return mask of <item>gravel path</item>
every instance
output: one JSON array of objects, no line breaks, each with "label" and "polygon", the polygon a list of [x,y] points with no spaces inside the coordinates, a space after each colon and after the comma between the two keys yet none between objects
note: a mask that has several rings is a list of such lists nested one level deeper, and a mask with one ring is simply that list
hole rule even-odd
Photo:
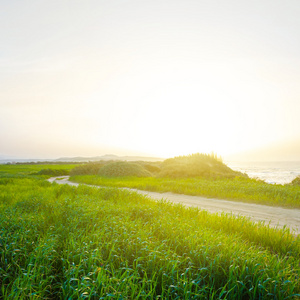
[{"label": "gravel path", "polygon": [[[222,212],[249,217],[254,221],[260,222],[261,221],[268,223],[274,227],[282,227],[287,226],[298,235],[300,232],[300,209],[290,209],[263,205],[232,201],[201,197],[202,196],[194,196],[171,193],[172,192],[161,193],[125,188],[123,189],[134,191],[157,200],[164,199],[176,203],[180,203],[189,206],[198,207],[213,213]],[[80,184],[69,181],[69,176],[63,176],[59,177],[53,177],[48,180],[51,182],[55,182],[59,184],[68,184],[73,186],[77,186]],[[100,186],[92,186],[96,188]]]}]

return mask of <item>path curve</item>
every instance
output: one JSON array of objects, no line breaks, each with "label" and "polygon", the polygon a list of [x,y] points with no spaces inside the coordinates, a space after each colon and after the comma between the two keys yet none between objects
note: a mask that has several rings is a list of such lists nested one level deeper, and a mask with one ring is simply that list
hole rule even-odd
[{"label": "path curve", "polygon": [[[259,222],[263,221],[274,227],[288,227],[298,235],[300,232],[300,209],[291,209],[255,204],[209,198],[198,196],[185,195],[168,192],[160,193],[127,188],[121,188],[123,189],[138,192],[139,194],[146,195],[156,200],[160,200],[162,199],[170,201],[174,203],[179,203],[187,206],[198,207],[213,213],[218,213],[222,212],[249,217],[254,221]],[[47,180],[50,182],[55,182],[59,184],[67,184],[78,187],[79,183],[69,181],[69,176],[61,176],[59,177],[53,177]],[[93,185],[87,185],[94,187],[100,187]]]}]

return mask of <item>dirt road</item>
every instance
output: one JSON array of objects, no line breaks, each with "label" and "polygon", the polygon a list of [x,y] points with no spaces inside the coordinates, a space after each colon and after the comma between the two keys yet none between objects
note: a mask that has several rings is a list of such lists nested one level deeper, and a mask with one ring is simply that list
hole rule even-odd
[{"label": "dirt road", "polygon": [[[143,191],[134,189],[124,188],[125,189],[137,192],[157,200],[164,199],[176,203],[180,203],[189,206],[199,207],[200,208],[215,213],[222,212],[249,217],[254,221],[262,221],[274,227],[280,227],[287,226],[298,235],[300,232],[300,209],[289,209],[285,208],[254,204],[210,198],[171,193],[172,192],[162,193]],[[62,176],[60,177],[54,177],[49,179],[50,182],[55,182],[59,184],[67,184],[77,186],[80,184],[69,181],[69,176]]]}]

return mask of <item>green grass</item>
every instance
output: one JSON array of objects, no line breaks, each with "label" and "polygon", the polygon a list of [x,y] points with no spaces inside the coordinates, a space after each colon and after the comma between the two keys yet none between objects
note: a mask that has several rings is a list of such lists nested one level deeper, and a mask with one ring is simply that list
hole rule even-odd
[{"label": "green grass", "polygon": [[300,186],[300,176],[298,176],[290,183],[293,185],[295,185]]},{"label": "green grass", "polygon": [[185,178],[197,177],[208,178],[233,178],[237,176],[242,177],[248,177],[247,175],[240,172],[234,171],[224,164],[221,159],[214,154],[203,154],[197,153],[186,156],[180,156],[164,160],[163,162],[159,161],[155,162],[139,161],[134,162],[120,161],[108,161],[90,162],[86,164],[75,167],[71,172],[71,175],[98,175],[114,177],[127,176],[145,177],[149,176],[158,177]]},{"label": "green grass", "polygon": [[78,164],[48,164],[50,165],[44,164],[17,164],[15,165],[8,164],[4,165],[0,165],[0,178],[1,176],[5,176],[7,177],[11,176],[15,177],[16,175],[20,177],[24,177],[30,175],[44,175],[45,179],[46,177],[57,176],[67,174],[73,169],[73,168],[78,166]]},{"label": "green grass", "polygon": [[197,153],[185,156],[180,156],[172,158],[167,159],[161,163],[161,171],[157,175],[158,177],[179,178],[191,178],[195,177],[210,178],[233,178],[237,176],[244,177],[248,177],[248,176],[240,172],[235,171],[231,169],[223,163],[221,158],[219,158],[214,154],[208,154]]},{"label": "green grass", "polygon": [[238,218],[224,214],[220,216],[208,213],[195,208],[186,208],[163,201],[157,202],[135,193],[111,188],[99,189],[83,186],[77,188],[64,185],[51,184],[37,177],[21,178],[17,176],[8,178],[2,175],[0,194],[0,298],[7,299],[176,299],[290,299],[300,292],[299,270],[300,260],[300,239],[292,235],[287,229],[277,230],[251,222],[245,218]]},{"label": "green grass", "polygon": [[126,187],[159,192],[172,192],[181,194],[202,196],[268,205],[295,208],[300,208],[300,185],[298,184],[299,178],[294,180],[291,185],[271,185],[259,180],[251,179],[245,174],[234,171],[224,164],[221,159],[214,155],[196,153],[188,156],[181,156],[168,159],[162,162],[137,162],[133,163],[125,162],[105,162],[91,163],[76,167],[70,172],[71,178],[75,182],[115,187]]},{"label": "green grass", "polygon": [[295,208],[300,208],[300,186],[284,185],[272,185],[253,179],[237,177],[232,179],[224,178],[211,179],[199,178],[178,179],[170,178],[156,178],[152,177],[146,178],[137,178],[133,177],[113,178],[88,175],[84,176],[72,176],[71,180],[76,182],[102,186],[119,187],[126,187],[159,192],[171,192],[189,195],[197,195],[224,199],[276,206]]},{"label": "green grass", "polygon": [[117,177],[131,176],[140,177],[144,177],[151,176],[151,173],[144,168],[141,164],[129,162],[121,161],[115,161],[117,162],[112,162],[108,163],[99,169],[98,174],[102,176]]}]

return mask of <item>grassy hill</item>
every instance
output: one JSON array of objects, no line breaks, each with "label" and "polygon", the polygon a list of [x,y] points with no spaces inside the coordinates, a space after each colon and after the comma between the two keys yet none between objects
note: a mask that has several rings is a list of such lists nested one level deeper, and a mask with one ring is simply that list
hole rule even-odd
[{"label": "grassy hill", "polygon": [[246,175],[236,171],[234,171],[224,164],[220,158],[213,154],[203,154],[197,153],[192,155],[184,156],[180,156],[168,159],[164,161],[161,165],[161,170],[158,177],[184,178],[205,177],[215,177],[232,178],[238,176],[246,177]]},{"label": "grassy hill", "polygon": [[144,168],[141,164],[128,162],[120,161],[116,162],[112,162],[107,164],[100,168],[98,173],[100,176],[115,177],[133,176],[138,177],[150,177],[152,174]]},{"label": "grassy hill", "polygon": [[158,162],[138,161],[133,162],[119,161],[109,161],[91,162],[87,164],[76,167],[71,171],[71,175],[94,175],[98,174],[101,176],[115,177],[126,176],[147,177],[151,176],[153,177],[188,178],[200,177],[211,178],[233,178],[237,176],[243,177],[247,177],[247,175],[234,171],[224,164],[221,159],[214,155],[196,153],[188,156],[180,156],[164,160],[163,162],[157,161]]},{"label": "grassy hill", "polygon": [[116,187],[127,187],[158,192],[171,192],[190,195],[195,195],[253,203],[294,208],[300,208],[300,192],[297,179],[292,184],[283,186],[268,184],[260,180],[251,179],[245,174],[234,171],[224,164],[221,159],[214,155],[200,154],[200,153],[187,156],[180,156],[168,159],[162,162],[135,162],[134,165],[139,172],[123,173],[122,168],[126,169],[130,167],[130,162],[116,163],[99,162],[97,165],[91,163],[86,165],[75,167],[71,172],[71,180],[76,182],[96,185]]}]

